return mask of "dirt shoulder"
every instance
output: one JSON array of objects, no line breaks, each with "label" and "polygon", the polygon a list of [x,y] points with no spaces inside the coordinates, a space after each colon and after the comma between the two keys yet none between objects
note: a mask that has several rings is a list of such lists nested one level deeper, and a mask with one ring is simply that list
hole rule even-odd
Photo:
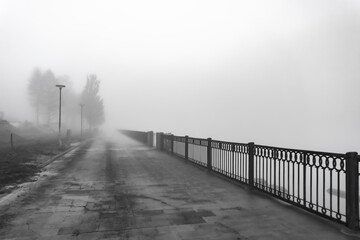
[{"label": "dirt shoulder", "polygon": [[[43,139],[34,141],[22,146],[17,147],[14,149],[6,148],[0,149],[0,196],[10,192],[20,184],[26,182],[36,181],[37,177],[38,177],[44,163],[53,157],[61,153],[72,146],[69,144],[59,150],[57,139]],[[71,142],[77,141],[75,140]]]}]

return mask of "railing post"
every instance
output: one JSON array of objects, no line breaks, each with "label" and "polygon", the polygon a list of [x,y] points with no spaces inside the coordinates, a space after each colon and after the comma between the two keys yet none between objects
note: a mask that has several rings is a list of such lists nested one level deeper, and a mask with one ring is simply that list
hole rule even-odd
[{"label": "railing post", "polygon": [[150,137],[149,135],[150,138],[149,140],[150,144],[149,142],[150,147],[154,147],[153,146],[154,132],[152,131],[150,131]]},{"label": "railing post", "polygon": [[159,140],[159,134],[160,133],[156,132],[156,149],[159,150],[159,143],[160,145]]},{"label": "railing post", "polygon": [[164,147],[164,133],[160,132],[159,135],[159,150],[162,151],[163,151]]},{"label": "railing post", "polygon": [[345,154],[346,164],[346,225],[351,229],[359,229],[359,193],[358,170],[358,161],[356,152],[349,152]]},{"label": "railing post", "polygon": [[231,172],[230,176],[233,178],[235,178],[235,174],[236,176],[235,171],[235,144],[233,143],[231,143],[231,155],[232,163]]},{"label": "railing post", "polygon": [[207,168],[210,170],[212,170],[212,148],[211,146],[212,140],[213,139],[209,138],[207,140],[208,143],[207,148]]},{"label": "railing post", "polygon": [[186,134],[185,139],[185,159],[188,160],[188,137]]},{"label": "railing post", "polygon": [[172,156],[174,152],[174,136],[172,133],[170,136],[170,150]]},{"label": "railing post", "polygon": [[147,145],[151,147],[153,146],[153,131],[149,131],[148,133],[147,131]]},{"label": "railing post", "polygon": [[248,149],[249,159],[248,157],[249,162],[248,173],[249,180],[249,184],[252,188],[254,185],[254,152],[254,142],[249,142],[248,145]]}]

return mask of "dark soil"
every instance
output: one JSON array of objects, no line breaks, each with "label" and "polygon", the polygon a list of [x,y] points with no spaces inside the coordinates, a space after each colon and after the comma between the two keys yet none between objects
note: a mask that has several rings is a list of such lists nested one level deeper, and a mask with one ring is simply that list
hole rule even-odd
[{"label": "dark soil", "polygon": [[48,139],[45,141],[40,141],[38,140],[23,146],[18,147],[14,149],[5,148],[0,150],[0,194],[10,192],[12,188],[18,184],[31,181],[41,170],[40,165],[45,161],[58,154],[64,150],[58,148],[57,141],[54,139],[50,140]]}]

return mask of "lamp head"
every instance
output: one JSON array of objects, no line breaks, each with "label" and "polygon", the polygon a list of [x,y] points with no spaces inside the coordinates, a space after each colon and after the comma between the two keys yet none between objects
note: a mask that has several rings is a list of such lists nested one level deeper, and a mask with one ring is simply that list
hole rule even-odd
[{"label": "lamp head", "polygon": [[60,89],[65,87],[65,85],[57,85],[55,86],[60,88]]}]

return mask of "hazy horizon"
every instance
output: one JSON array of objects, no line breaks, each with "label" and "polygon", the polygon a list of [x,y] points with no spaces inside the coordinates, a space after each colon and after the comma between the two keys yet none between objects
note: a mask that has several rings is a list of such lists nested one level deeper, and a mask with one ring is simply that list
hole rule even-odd
[{"label": "hazy horizon", "polygon": [[335,152],[360,151],[360,2],[355,0],[311,0],[201,1],[56,1],[36,0],[32,1],[2,0],[0,4],[0,28],[2,35],[0,39],[0,112],[4,112],[6,117],[35,122],[35,114],[28,101],[27,84],[34,68],[53,71],[56,76],[67,75],[72,82],[74,90],[81,92],[88,74],[96,74],[101,81],[100,90],[105,106],[105,129],[128,129],[170,132],[175,134],[242,142],[253,141],[258,144]]}]

